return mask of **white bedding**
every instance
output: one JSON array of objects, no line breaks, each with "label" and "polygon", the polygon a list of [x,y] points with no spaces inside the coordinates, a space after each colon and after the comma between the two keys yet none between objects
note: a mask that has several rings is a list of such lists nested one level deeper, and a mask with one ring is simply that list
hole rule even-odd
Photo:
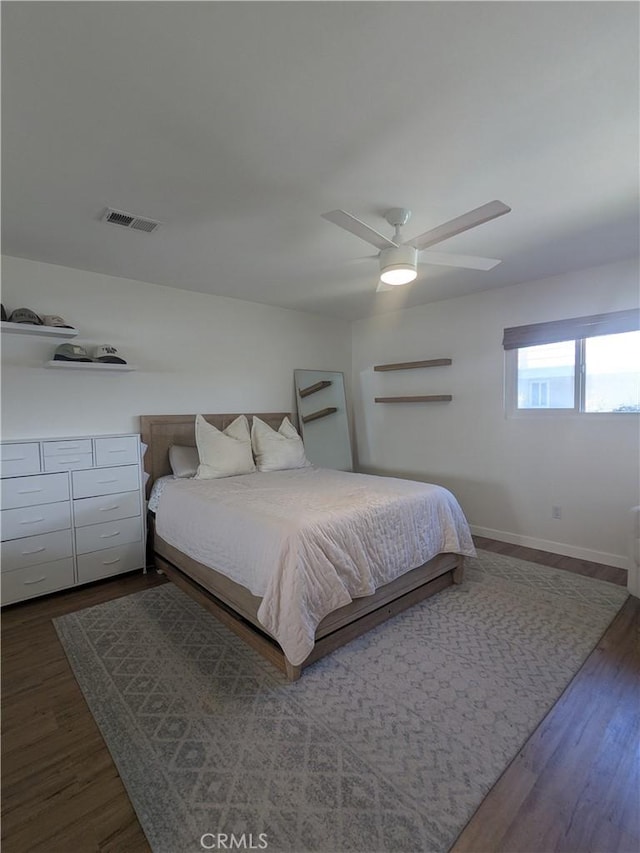
[{"label": "white bedding", "polygon": [[147,508],[150,512],[156,513],[159,503],[160,498],[167,484],[178,479],[175,475],[167,475],[159,478],[154,481],[148,501]]},{"label": "white bedding", "polygon": [[314,468],[269,472],[211,480],[178,479],[166,482],[158,503],[155,528],[162,539],[194,559],[221,572],[262,598],[257,619],[278,641],[293,666],[302,663],[313,648],[316,626],[327,614],[359,597],[373,594],[377,588],[445,551],[473,557],[475,551],[468,525],[456,498],[443,487],[418,482]]}]

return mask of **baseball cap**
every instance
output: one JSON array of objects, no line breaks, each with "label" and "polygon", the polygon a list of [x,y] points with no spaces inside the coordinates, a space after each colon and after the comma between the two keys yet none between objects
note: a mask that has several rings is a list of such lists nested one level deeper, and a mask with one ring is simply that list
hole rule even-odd
[{"label": "baseball cap", "polygon": [[7,315],[6,310],[3,304],[0,305],[1,313],[1,320],[3,321],[7,321]]},{"label": "baseball cap", "polygon": [[112,345],[105,344],[96,347],[93,352],[93,360],[105,363],[111,363],[128,364],[125,360],[118,355],[118,350]]},{"label": "baseball cap", "polygon": [[58,315],[43,315],[42,318],[43,323],[45,326],[65,328],[75,328],[67,323],[63,318]]},{"label": "baseball cap", "polygon": [[87,351],[83,347],[76,344],[65,343],[57,347],[54,356],[54,360],[70,361],[91,362],[92,360],[88,355]]},{"label": "baseball cap", "polygon": [[21,323],[25,323],[39,325],[44,325],[42,320],[33,310],[26,308],[19,308],[12,312],[9,318],[9,322]]}]

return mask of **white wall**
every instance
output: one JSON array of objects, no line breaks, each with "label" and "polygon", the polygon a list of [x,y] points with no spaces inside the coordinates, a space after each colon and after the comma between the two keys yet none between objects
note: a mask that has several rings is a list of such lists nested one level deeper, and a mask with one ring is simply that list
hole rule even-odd
[{"label": "white wall", "polygon": [[[353,397],[359,468],[442,483],[457,494],[476,533],[625,567],[629,508],[638,504],[639,417],[606,415],[544,421],[503,416],[503,327],[632,307],[638,304],[638,267],[630,261],[433,304],[355,322],[351,338],[348,324],[329,318],[4,256],[2,301],[7,308],[29,307],[41,313],[59,313],[81,330],[78,344],[113,343],[138,370],[133,373],[101,374],[44,369],[57,340],[2,336],[2,437],[13,438],[138,431],[138,414],[208,411],[284,411],[293,408],[293,368],[344,371],[347,387],[353,351]],[[452,357],[452,367],[374,374],[373,364],[443,356]],[[451,392],[455,399],[449,404],[373,404],[374,395]],[[551,520],[551,505],[562,506],[562,520]]]},{"label": "white wall", "polygon": [[[430,304],[353,323],[353,392],[359,469],[437,482],[451,489],[460,500],[475,533],[626,568],[629,509],[639,504],[639,415],[598,415],[541,419],[531,417],[505,418],[503,400],[504,355],[501,344],[504,327],[630,308],[638,306],[638,261],[609,265],[506,288]],[[451,392],[454,401],[440,404],[374,404],[374,396]],[[453,366],[374,374],[373,365],[451,356]],[[562,507],[562,519],[551,519],[551,505]]]},{"label": "white wall", "polygon": [[139,414],[200,412],[291,411],[294,401],[293,369],[312,368],[351,372],[350,327],[339,320],[233,299],[202,294],[7,256],[2,263],[2,302],[8,310],[26,306],[41,314],[58,314],[81,331],[75,342],[86,346],[111,342],[138,371],[130,373],[103,373],[46,369],[42,364],[51,358],[59,340],[2,335],[2,435],[3,439],[138,431]]}]

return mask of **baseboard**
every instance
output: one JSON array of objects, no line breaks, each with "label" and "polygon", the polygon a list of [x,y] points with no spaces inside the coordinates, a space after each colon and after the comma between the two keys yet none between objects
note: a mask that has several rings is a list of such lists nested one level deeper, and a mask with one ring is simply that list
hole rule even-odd
[{"label": "baseboard", "polygon": [[555,542],[474,525],[470,525],[471,532],[475,535],[493,539],[511,544],[519,545],[560,555],[571,557],[627,570],[629,565],[628,557],[574,546],[563,543]]}]

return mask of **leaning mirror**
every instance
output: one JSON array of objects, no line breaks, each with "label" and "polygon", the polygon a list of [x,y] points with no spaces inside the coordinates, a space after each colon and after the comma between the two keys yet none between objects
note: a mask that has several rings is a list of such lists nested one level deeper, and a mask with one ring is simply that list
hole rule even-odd
[{"label": "leaning mirror", "polygon": [[338,372],[307,370],[294,370],[294,377],[299,425],[304,442],[307,458],[313,463],[321,467],[349,471],[353,469],[349,425],[346,407],[346,399],[343,374]]}]

